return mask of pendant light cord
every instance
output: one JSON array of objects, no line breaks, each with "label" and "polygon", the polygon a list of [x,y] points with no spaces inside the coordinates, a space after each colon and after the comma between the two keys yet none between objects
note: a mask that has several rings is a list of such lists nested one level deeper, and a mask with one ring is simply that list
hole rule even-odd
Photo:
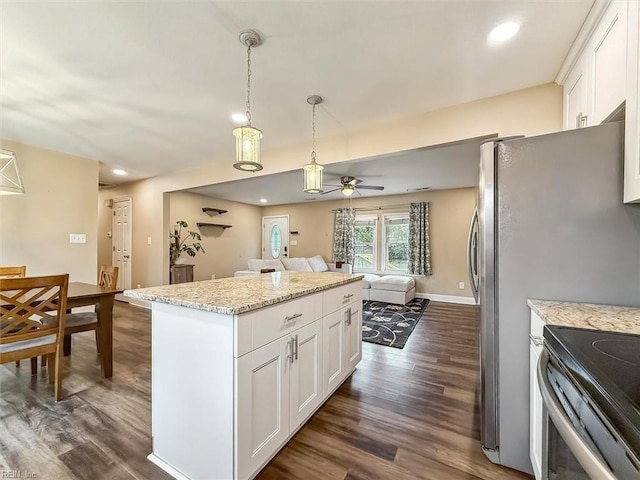
[{"label": "pendant light cord", "polygon": [[250,93],[251,71],[251,45],[247,49],[247,93],[246,108],[247,123],[250,127],[251,125],[250,101]]},{"label": "pendant light cord", "polygon": [[315,142],[315,133],[316,135],[315,126],[315,110],[316,106],[315,102],[312,106],[312,144],[311,161],[314,162],[316,161]]}]

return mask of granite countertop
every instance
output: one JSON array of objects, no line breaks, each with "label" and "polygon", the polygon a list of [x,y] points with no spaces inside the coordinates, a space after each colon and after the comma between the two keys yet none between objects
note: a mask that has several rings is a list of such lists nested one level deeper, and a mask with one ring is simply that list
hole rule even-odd
[{"label": "granite countertop", "polygon": [[640,308],[634,307],[624,307],[607,305],[539,300],[529,299],[527,302],[529,306],[535,312],[548,324],[591,329],[628,333],[640,335]]},{"label": "granite countertop", "polygon": [[244,313],[313,293],[361,280],[364,275],[358,275],[329,272],[315,273],[311,272],[284,271],[269,273],[160,286],[124,291],[125,296],[142,300],[165,303],[173,305],[230,315]]}]

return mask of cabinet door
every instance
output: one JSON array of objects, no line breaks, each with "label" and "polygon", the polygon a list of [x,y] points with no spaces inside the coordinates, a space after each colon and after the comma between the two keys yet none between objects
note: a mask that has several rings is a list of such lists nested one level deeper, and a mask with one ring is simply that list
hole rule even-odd
[{"label": "cabinet door", "polygon": [[591,84],[589,88],[590,117],[588,121],[589,125],[596,125],[601,123],[614,112],[618,109],[625,99],[627,23],[627,1],[614,0],[606,10],[595,31],[587,47],[587,51],[590,57],[588,61]]},{"label": "cabinet door", "polygon": [[625,132],[625,162],[624,185],[624,202],[640,202],[640,79],[640,7],[638,1],[629,2],[627,42],[627,90]]},{"label": "cabinet door", "polygon": [[345,370],[345,375],[349,375],[355,368],[361,359],[362,353],[361,347],[362,343],[362,302],[355,302],[349,307],[345,318],[344,351],[344,356],[346,365]]},{"label": "cabinet door", "polygon": [[309,417],[320,404],[323,399],[322,370],[322,321],[317,321],[294,332],[292,336],[294,343],[294,360],[291,365],[290,376],[290,407],[291,411],[290,422],[290,430],[293,431]]},{"label": "cabinet door", "polygon": [[530,346],[530,456],[536,480],[542,479],[542,458],[544,450],[543,447],[543,422],[547,420],[543,416],[543,402],[537,379],[537,364],[543,347],[531,343]]},{"label": "cabinet door", "polygon": [[564,129],[568,130],[587,126],[588,117],[587,106],[587,82],[585,72],[585,63],[581,58],[573,68],[564,85]]},{"label": "cabinet door", "polygon": [[287,439],[290,431],[289,417],[290,405],[289,389],[291,364],[289,358],[292,346],[291,338],[288,336],[272,342],[241,357],[236,360],[237,393],[236,398],[236,424],[237,428],[235,472],[239,479],[249,478]]},{"label": "cabinet door", "polygon": [[344,343],[344,323],[345,309],[341,309],[324,317],[322,322],[323,324],[323,390],[324,396],[328,395],[341,383],[345,376],[345,363],[344,356],[345,352]]}]

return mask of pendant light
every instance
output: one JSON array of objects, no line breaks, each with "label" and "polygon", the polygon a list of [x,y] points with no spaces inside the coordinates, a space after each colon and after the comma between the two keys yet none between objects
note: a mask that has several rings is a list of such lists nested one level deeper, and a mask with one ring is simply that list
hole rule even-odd
[{"label": "pendant light", "polygon": [[251,126],[250,99],[251,61],[251,50],[262,43],[261,39],[258,33],[252,30],[248,30],[240,33],[240,42],[247,47],[247,88],[246,111],[247,122],[245,126],[238,127],[233,130],[233,134],[236,139],[236,155],[234,167],[239,170],[255,172],[264,169],[261,163],[260,148],[260,142],[263,136],[262,131]]},{"label": "pendant light", "polygon": [[24,194],[25,190],[17,163],[17,160],[14,152],[2,149],[0,149],[0,195],[15,195]]},{"label": "pendant light", "polygon": [[322,102],[322,97],[316,95],[312,95],[307,98],[307,102],[312,106],[312,143],[311,162],[303,167],[304,175],[303,192],[311,194],[318,194],[323,192],[322,177],[324,167],[316,162],[315,141],[315,107]]}]

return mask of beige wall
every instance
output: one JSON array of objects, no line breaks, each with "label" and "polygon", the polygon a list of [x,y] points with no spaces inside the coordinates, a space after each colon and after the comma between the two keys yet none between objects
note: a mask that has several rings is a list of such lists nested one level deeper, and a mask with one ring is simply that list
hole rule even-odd
[{"label": "beige wall", "polygon": [[[339,137],[317,139],[317,149],[321,163],[326,164],[454,141],[494,133],[504,136],[518,134],[530,136],[562,130],[562,88],[554,84],[548,84],[431,112],[391,124],[357,132],[349,132]],[[229,158],[218,158],[201,167],[180,171],[108,190],[110,195],[130,195],[133,199],[133,229],[134,235],[132,264],[133,278],[132,285],[140,284],[146,286],[168,283],[167,232],[170,226],[168,215],[168,201],[165,194],[173,191],[242,178],[246,178],[246,174],[233,169]],[[264,171],[253,175],[268,174],[300,168],[308,156],[309,144],[305,144],[263,151]],[[154,243],[150,246],[146,245],[147,236],[152,236]]]},{"label": "beige wall", "polygon": [[[197,194],[182,192],[170,194],[170,222],[173,226],[177,220],[185,220],[189,225],[188,230],[199,232],[202,237],[201,244],[206,253],[199,252],[195,257],[185,256],[188,264],[194,264],[194,280],[200,280],[210,279],[213,273],[218,278],[231,277],[235,271],[246,269],[247,259],[252,258],[259,258],[261,246],[261,207],[245,204],[215,199]],[[202,207],[210,207],[228,210],[225,214],[212,216],[202,212]],[[218,223],[232,226],[231,228],[207,227],[198,228],[195,222]]]},{"label": "beige wall", "polygon": [[[469,223],[476,203],[477,188],[466,188],[369,198],[352,198],[351,205],[355,208],[366,208],[399,205],[407,205],[411,202],[425,201],[429,202],[430,220],[430,241],[432,265],[432,276],[416,276],[416,292],[468,297],[473,296],[469,288],[466,260],[466,245]],[[332,259],[332,239],[334,216],[332,209],[344,207],[346,203],[342,200],[337,200],[311,204],[299,204],[265,207],[263,211],[264,215],[290,215],[290,230],[299,231],[298,235],[291,236],[290,240],[297,240],[297,245],[290,247],[290,257],[307,257],[320,254],[327,260]],[[383,213],[408,212],[408,206],[377,211],[362,211],[357,213],[365,215],[382,215]],[[458,282],[465,282],[465,290],[458,289]],[[382,246],[379,239],[378,247]]]},{"label": "beige wall", "polygon": [[[10,196],[0,196],[0,265],[27,265],[27,275],[48,275],[69,272],[71,281],[81,281],[95,283],[97,276],[97,204],[98,162],[2,139],[1,147],[15,152],[26,190],[26,195]],[[69,244],[69,233],[84,233],[87,237],[87,244]]]}]

